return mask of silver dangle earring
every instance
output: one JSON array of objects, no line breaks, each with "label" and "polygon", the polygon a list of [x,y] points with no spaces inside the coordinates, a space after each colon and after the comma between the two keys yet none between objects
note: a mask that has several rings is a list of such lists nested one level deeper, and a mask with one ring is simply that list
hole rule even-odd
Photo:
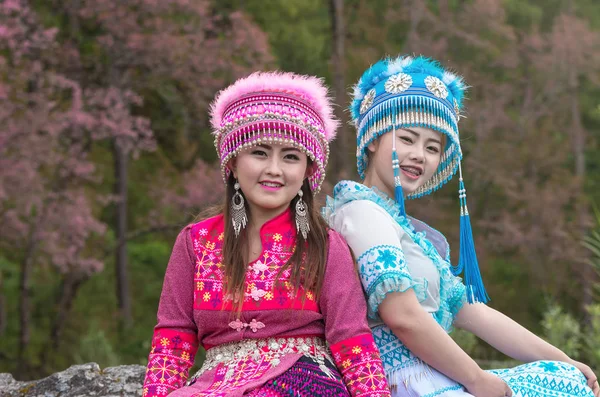
[{"label": "silver dangle earring", "polygon": [[301,189],[298,193],[299,199],[296,204],[296,216],[295,214],[296,221],[297,231],[301,233],[304,239],[307,240],[308,233],[310,230],[310,228],[306,205],[302,199],[303,195],[303,191]]},{"label": "silver dangle earring", "polygon": [[235,192],[232,198],[231,205],[231,212],[232,224],[234,229],[235,237],[239,236],[241,229],[245,228],[247,224],[247,216],[245,208],[245,201],[243,195],[239,192],[240,186],[237,180],[234,185]]}]

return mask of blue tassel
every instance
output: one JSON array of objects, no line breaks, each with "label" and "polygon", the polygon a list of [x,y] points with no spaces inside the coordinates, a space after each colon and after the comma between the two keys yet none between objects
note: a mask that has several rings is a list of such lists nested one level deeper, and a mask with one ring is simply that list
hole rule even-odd
[{"label": "blue tassel", "polygon": [[485,289],[478,264],[470,219],[466,203],[466,192],[462,178],[459,179],[459,195],[461,207],[460,230],[460,246],[458,266],[452,268],[452,272],[457,275],[464,271],[464,281],[467,288],[467,298],[469,303],[477,303],[475,302],[487,303],[490,299]]},{"label": "blue tassel", "polygon": [[[395,199],[398,205],[402,216],[406,216],[406,212],[405,210],[403,190],[400,181],[399,159],[396,150],[392,150],[392,161],[394,177],[395,185]],[[392,139],[396,139],[395,137]]]},{"label": "blue tassel", "polygon": [[400,213],[402,216],[406,216],[406,212],[405,210],[404,203],[403,190],[401,185],[397,185],[399,186],[395,186],[395,197],[396,201],[398,204],[400,209]]}]

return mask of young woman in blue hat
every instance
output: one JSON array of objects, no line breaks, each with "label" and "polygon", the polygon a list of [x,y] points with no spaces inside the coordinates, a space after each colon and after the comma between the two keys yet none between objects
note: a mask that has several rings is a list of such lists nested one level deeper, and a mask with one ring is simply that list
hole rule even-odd
[{"label": "young woman in blue hat", "polygon": [[[357,165],[362,183],[343,181],[336,185],[333,198],[329,198],[323,213],[332,227],[344,236],[357,258],[362,283],[367,296],[369,320],[394,396],[498,397],[503,396],[572,396],[599,397],[600,391],[596,376],[588,366],[571,359],[564,352],[544,341],[501,313],[485,305],[488,299],[478,268],[469,218],[461,167],[462,154],[458,126],[466,86],[462,78],[446,70],[433,60],[423,57],[400,57],[380,61],[365,71],[355,88],[351,111],[357,131]],[[422,222],[406,215],[403,201],[428,195],[442,186],[459,171],[459,187],[461,238],[458,266],[451,266],[448,243],[441,233]],[[447,335],[454,326],[470,331],[508,356],[529,363],[510,369],[484,371]]]}]

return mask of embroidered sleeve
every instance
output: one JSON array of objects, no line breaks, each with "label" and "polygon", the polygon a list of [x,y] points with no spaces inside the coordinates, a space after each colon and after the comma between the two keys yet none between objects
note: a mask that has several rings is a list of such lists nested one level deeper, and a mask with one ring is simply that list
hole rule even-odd
[{"label": "embroidered sleeve", "polygon": [[167,329],[163,329],[154,331],[154,335],[145,378],[143,394],[144,397],[165,396],[173,391],[182,387],[185,383],[188,377],[189,369],[194,365],[194,359],[198,346],[196,335]]},{"label": "embroidered sleeve", "polygon": [[180,234],[176,240],[166,272],[157,315],[158,321],[154,332],[143,389],[143,397],[165,396],[184,385],[188,377],[189,370],[193,365],[198,346],[198,331],[193,317],[194,257],[190,236],[189,228],[185,228]]},{"label": "embroidered sleeve", "polygon": [[376,346],[371,333],[367,334],[359,335],[349,339],[330,346],[335,363],[340,370],[343,378],[349,390],[353,396],[390,396],[379,352]]},{"label": "embroidered sleeve", "polygon": [[335,362],[341,373],[348,389],[353,396],[390,396],[382,363],[367,322],[366,313],[367,309],[359,279],[347,244],[337,232],[329,231],[329,248],[327,265],[319,305],[325,321],[325,335],[333,353]]},{"label": "embroidered sleeve", "polygon": [[379,319],[377,312],[380,305],[388,294],[394,292],[404,292],[412,288],[421,302],[426,298],[427,283],[425,279],[412,277],[407,266],[400,240],[401,231],[395,224],[394,220],[381,208],[375,203],[364,200],[360,200],[348,204],[341,208],[335,218],[332,225],[346,240],[357,258],[361,282],[367,295],[368,305],[368,317],[375,319]]}]

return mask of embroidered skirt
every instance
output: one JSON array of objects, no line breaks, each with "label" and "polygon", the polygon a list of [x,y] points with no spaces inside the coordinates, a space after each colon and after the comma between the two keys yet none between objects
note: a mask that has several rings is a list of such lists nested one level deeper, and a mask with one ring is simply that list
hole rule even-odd
[{"label": "embroidered skirt", "polygon": [[318,337],[283,337],[284,338],[249,339],[216,346],[207,350],[206,359],[198,373],[189,379],[188,385],[172,392],[172,397],[238,397],[245,396],[262,397],[297,396],[338,396],[345,397],[349,395],[340,373],[334,365],[325,341]]},{"label": "embroidered skirt", "polygon": [[324,373],[319,364],[308,357],[302,357],[289,369],[284,373],[276,378],[271,380],[259,388],[254,390],[246,395],[250,397],[297,397],[306,396],[339,397],[350,396],[350,395],[337,369],[327,364],[330,372],[328,374]]}]

